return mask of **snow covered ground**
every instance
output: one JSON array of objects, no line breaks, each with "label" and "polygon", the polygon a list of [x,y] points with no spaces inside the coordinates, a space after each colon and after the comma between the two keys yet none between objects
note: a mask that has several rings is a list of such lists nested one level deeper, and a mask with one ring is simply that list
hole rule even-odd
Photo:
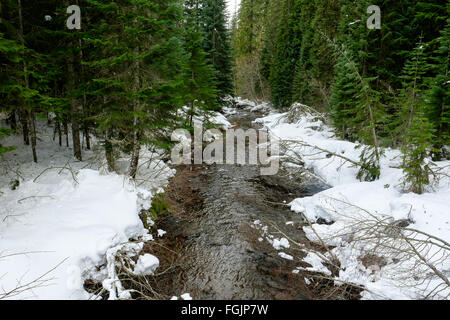
[{"label": "snow covered ground", "polygon": [[[318,242],[322,241],[333,249],[324,254],[309,252],[304,260],[313,266],[309,270],[322,271],[330,274],[325,265],[331,261],[339,260],[339,273],[333,277],[337,285],[346,281],[367,288],[362,294],[364,299],[449,299],[450,287],[447,281],[450,276],[450,182],[448,177],[442,177],[438,183],[426,193],[421,195],[403,192],[401,183],[403,175],[402,169],[398,168],[401,159],[399,150],[387,149],[381,163],[381,178],[374,182],[361,182],[356,179],[357,168],[336,154],[358,162],[361,149],[355,149],[356,144],[336,138],[331,127],[323,123],[321,115],[315,114],[305,107],[304,113],[293,118],[291,114],[273,112],[266,117],[257,120],[283,141],[297,141],[286,145],[285,155],[301,158],[305,166],[321,180],[329,185],[330,189],[310,197],[294,200],[290,205],[292,209],[307,218],[313,224],[303,228],[308,238]],[[450,171],[450,161],[443,161],[435,164],[448,175]],[[269,242],[274,242],[272,237],[268,237]],[[302,109],[302,105],[296,105],[297,109]],[[323,152],[319,148],[330,152]]]},{"label": "snow covered ground", "polygon": [[[95,298],[83,289],[84,279],[94,279],[103,283],[105,288],[110,290],[110,298],[128,298],[129,294],[118,288],[114,268],[114,254],[121,250],[137,256],[144,242],[152,239],[139,218],[139,210],[150,207],[152,196],[163,189],[174,172],[155,153],[144,149],[136,182],[131,181],[124,175],[106,173],[103,155],[100,146],[94,147],[94,151],[83,150],[84,162],[75,161],[71,150],[52,141],[52,129],[39,121],[38,164],[32,162],[30,147],[23,146],[20,136],[12,136],[1,140],[4,145],[18,146],[17,150],[6,154],[0,161],[0,299],[84,299]],[[142,274],[154,271],[158,264],[157,257],[144,256],[138,263],[136,272]],[[118,159],[118,169],[126,169],[128,159]],[[16,189],[10,187],[18,182]]]}]

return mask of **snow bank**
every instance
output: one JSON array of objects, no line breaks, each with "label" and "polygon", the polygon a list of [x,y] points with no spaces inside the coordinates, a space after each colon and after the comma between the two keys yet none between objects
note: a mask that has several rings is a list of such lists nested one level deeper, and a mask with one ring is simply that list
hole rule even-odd
[{"label": "snow bank", "polygon": [[[36,182],[28,181],[24,183],[16,190],[2,189],[0,216],[2,223],[0,227],[0,252],[3,257],[13,254],[17,255],[0,259],[0,273],[5,275],[2,279],[2,290],[9,291],[15,288],[19,282],[23,284],[31,282],[57,266],[54,270],[47,275],[45,285],[12,297],[19,299],[26,298],[53,299],[81,299],[90,297],[82,288],[83,273],[93,271],[95,267],[104,263],[104,255],[107,248],[140,236],[146,233],[138,216],[137,197],[136,189],[117,175],[102,176],[96,171],[85,169],[77,174],[78,185],[69,173],[59,177],[58,182],[43,178]],[[56,179],[55,175],[51,175],[51,180]]]},{"label": "snow bank", "polygon": [[[39,124],[38,165],[32,162],[30,150],[21,144],[21,136],[7,137],[2,143],[18,146],[18,150],[6,154],[1,161],[0,190],[0,297],[12,299],[84,299],[95,298],[83,289],[84,280],[91,279],[103,283],[106,289],[115,290],[115,254],[120,251],[132,256],[138,255],[145,241],[153,240],[139,218],[140,209],[150,207],[152,195],[160,191],[174,172],[163,161],[159,160],[156,153],[144,149],[136,184],[123,175],[105,173],[102,151],[83,151],[85,162],[74,161],[71,148],[60,147],[52,139],[52,131],[42,120]],[[143,260],[137,271],[146,273],[157,265]],[[129,298],[129,292],[117,290],[119,294],[110,298]],[[20,185],[13,191],[9,186],[15,179]],[[126,160],[118,161],[118,167],[125,166]],[[131,243],[130,239],[138,240]]]},{"label": "snow bank", "polygon": [[[385,154],[381,161],[381,178],[374,182],[361,182],[356,179],[357,169],[338,155],[354,161],[359,161],[360,149],[356,149],[356,144],[337,139],[331,127],[327,126],[316,114],[305,113],[294,122],[288,121],[289,113],[272,113],[266,117],[257,120],[283,141],[296,141],[302,144],[291,145],[284,151],[288,155],[295,156],[300,155],[306,167],[332,188],[311,197],[295,199],[291,204],[291,209],[303,215],[313,223],[312,227],[303,227],[309,240],[318,240],[317,234],[328,245],[335,247],[331,252],[338,258],[341,264],[341,270],[335,280],[346,281],[365,286],[367,290],[363,292],[363,299],[418,299],[423,298],[446,299],[450,293],[450,287],[441,284],[442,280],[416,256],[401,253],[409,245],[402,238],[387,234],[392,244],[392,248],[384,244],[382,250],[369,240],[363,240],[365,236],[393,224],[404,222],[408,228],[419,232],[405,231],[420,248],[425,260],[435,265],[442,274],[448,278],[450,274],[449,248],[444,249],[431,245],[427,246],[420,244],[429,240],[428,234],[450,243],[450,183],[448,179],[441,179],[440,183],[423,195],[402,192],[401,184],[403,173],[399,166],[401,159],[399,150],[386,149]],[[308,270],[324,271],[323,259],[310,252],[304,260],[313,266]],[[435,164],[449,172],[450,161],[443,161]],[[372,255],[383,255],[374,258],[375,262],[368,263],[363,259]],[[315,223],[320,220],[330,223],[330,225]],[[330,152],[321,152],[317,147]],[[361,231],[362,227],[366,228],[365,233]]]}]

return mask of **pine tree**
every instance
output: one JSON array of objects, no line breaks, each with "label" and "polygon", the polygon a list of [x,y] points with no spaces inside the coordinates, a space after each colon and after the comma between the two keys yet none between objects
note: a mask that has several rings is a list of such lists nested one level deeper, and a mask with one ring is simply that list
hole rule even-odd
[{"label": "pine tree", "polygon": [[[11,95],[11,90],[15,82],[15,68],[20,59],[20,55],[21,47],[16,41],[5,39],[3,34],[1,32],[0,34],[0,97],[4,104],[0,108],[0,113],[10,113],[9,120],[13,131],[17,129],[16,116],[16,109],[14,106],[14,95]],[[4,135],[7,133],[4,130]]]},{"label": "pine tree", "polygon": [[[16,41],[5,39],[3,34],[0,32],[0,75],[1,73],[0,82],[0,97],[3,102],[8,104],[12,102],[12,98],[9,93],[14,84],[14,80],[11,73],[14,72],[14,67],[16,63],[20,61],[19,59],[21,47]],[[10,118],[15,116],[16,108],[7,108],[5,104],[0,107],[0,115],[11,114]],[[0,139],[14,133],[14,124],[11,129],[0,127]],[[8,146],[10,147],[4,146],[0,142],[0,155],[15,149],[14,147]],[[1,6],[0,8],[0,14],[1,12]],[[2,23],[1,19],[0,23]]]},{"label": "pine tree", "polygon": [[204,49],[212,65],[216,72],[216,81],[219,98],[222,98],[233,93],[232,68],[232,58],[230,38],[230,33],[227,27],[227,23],[226,4],[225,0],[201,0],[201,21],[204,31]]},{"label": "pine tree", "polygon": [[400,115],[402,120],[403,134],[403,144],[402,148],[403,156],[403,165],[405,190],[414,192],[420,194],[424,193],[425,188],[430,182],[431,169],[428,160],[432,151],[432,143],[434,135],[434,130],[425,113],[426,107],[426,103],[424,97],[424,91],[426,87],[426,81],[424,76],[429,66],[426,60],[424,44],[420,41],[411,54],[411,58],[406,63],[401,78],[403,82],[403,87],[400,93]]},{"label": "pine tree", "polygon": [[214,68],[210,65],[203,48],[204,41],[199,12],[200,10],[198,1],[193,1],[187,1],[186,6],[186,17],[184,43],[184,49],[187,54],[186,61],[184,64],[183,77],[184,83],[183,92],[184,90],[183,99],[189,108],[188,118],[188,125],[192,128],[194,116],[213,110],[219,109],[216,93],[217,94],[215,82],[216,82]]},{"label": "pine tree", "polygon": [[355,141],[361,141],[361,137],[359,136],[360,128],[364,126],[360,121],[364,121],[364,115],[360,113],[360,100],[364,97],[360,95],[365,89],[369,90],[372,88],[366,88],[361,79],[369,77],[367,69],[366,59],[368,58],[367,49],[367,45],[369,37],[369,32],[366,26],[366,2],[355,6],[353,2],[346,0],[341,9],[341,18],[339,24],[339,37],[338,41],[340,45],[336,43],[330,38],[328,38],[328,44],[334,51],[335,60],[337,61],[335,69],[335,78],[332,87],[332,93],[330,99],[329,106],[335,126],[342,137]]},{"label": "pine tree", "polygon": [[232,44],[235,63],[234,69],[235,85],[235,90],[237,95],[256,101],[261,100],[267,101],[269,98],[269,92],[267,82],[264,78],[261,71],[261,58],[264,47],[264,33],[266,30],[266,22],[270,15],[274,14],[273,7],[268,7],[272,2],[268,0],[245,0],[241,2],[238,14],[232,19]]},{"label": "pine tree", "polygon": [[31,146],[33,161],[37,162],[37,134],[35,126],[36,118],[44,109],[44,105],[47,101],[46,93],[48,90],[48,79],[46,69],[48,56],[40,52],[40,48],[37,42],[36,30],[39,25],[29,2],[24,3],[20,0],[11,0],[3,2],[1,10],[2,18],[0,32],[3,32],[3,38],[16,43],[9,49],[15,51],[8,59],[7,68],[8,73],[7,80],[1,88],[2,92],[6,95],[14,109],[11,115],[14,119],[17,111],[23,135],[24,143]]},{"label": "pine tree", "polygon": [[432,61],[432,68],[436,75],[431,82],[430,87],[426,93],[426,113],[435,130],[434,145],[433,156],[434,160],[440,160],[450,156],[446,151],[445,146],[450,144],[450,82],[449,67],[450,45],[450,19],[447,19],[447,26],[442,30],[441,36],[429,44],[436,48],[430,58]]},{"label": "pine tree", "polygon": [[151,2],[135,0],[123,0],[120,5],[106,1],[99,1],[94,4],[94,12],[102,13],[106,18],[99,18],[92,27],[91,36],[85,40],[94,46],[94,50],[88,58],[92,60],[85,63],[96,76],[90,84],[89,94],[90,98],[99,100],[102,106],[95,118],[104,134],[104,142],[106,157],[109,161],[109,167],[114,169],[113,156],[116,148],[131,154],[129,175],[134,178],[138,169],[141,145],[145,143],[157,143],[164,128],[172,124],[179,104],[177,78],[181,71],[182,55],[179,24],[182,16],[182,9],[177,0],[164,1],[160,0]]},{"label": "pine tree", "polygon": [[309,105],[313,105],[317,107],[324,107],[328,105],[331,85],[333,81],[334,72],[330,72],[334,67],[336,63],[334,58],[333,51],[327,43],[327,38],[336,39],[337,35],[339,21],[342,2],[335,1],[319,0],[314,1],[298,0],[301,4],[301,13],[298,22],[298,30],[302,35],[302,40],[299,58],[297,62],[294,81],[293,94],[293,99]]},{"label": "pine tree", "polygon": [[337,75],[336,76],[335,81],[332,87],[332,94],[330,100],[329,108],[334,125],[337,129],[337,133],[343,138],[349,139],[355,141],[357,138],[355,127],[355,110],[357,103],[355,97],[358,93],[359,83],[357,76],[345,56],[341,55],[337,57],[337,63],[335,69]]},{"label": "pine tree", "polygon": [[338,77],[336,82],[333,87],[333,94],[330,103],[332,107],[333,117],[337,125],[341,125],[344,133],[354,140],[361,142],[358,146],[362,150],[360,156],[360,167],[357,176],[361,181],[372,181],[377,180],[380,176],[380,162],[383,152],[380,146],[380,138],[378,134],[378,128],[385,119],[385,108],[380,99],[380,94],[372,88],[372,83],[376,78],[364,77],[359,70],[350,50],[344,45],[339,46],[330,41],[330,45],[334,47],[338,56]]},{"label": "pine tree", "polygon": [[300,9],[300,4],[292,1],[287,1],[282,8],[282,15],[280,21],[287,21],[280,25],[276,37],[276,43],[270,68],[269,78],[269,82],[271,86],[271,94],[274,107],[279,108],[289,108],[293,102],[293,82],[296,63],[298,59],[301,42],[301,33],[297,32],[297,24],[299,20]]}]

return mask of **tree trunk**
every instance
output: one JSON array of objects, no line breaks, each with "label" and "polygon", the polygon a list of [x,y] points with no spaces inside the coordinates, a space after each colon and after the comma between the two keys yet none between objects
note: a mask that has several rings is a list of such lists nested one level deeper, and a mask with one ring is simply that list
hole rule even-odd
[{"label": "tree trunk", "polygon": [[16,131],[17,129],[17,123],[15,110],[13,110],[10,115],[9,120],[9,122],[11,130],[12,130]]},{"label": "tree trunk", "polygon": [[[89,132],[89,125],[87,121],[83,120],[82,125],[83,129],[83,133],[86,140],[86,149],[90,151],[91,147]],[[85,94],[83,96],[83,102],[82,106],[83,114],[83,119],[87,119],[88,113],[87,102],[87,98]],[[80,50],[79,53],[80,63],[81,75],[84,79],[85,73],[85,71],[82,63],[83,59],[83,50]],[[82,48],[83,43],[81,37],[79,40],[79,47]],[[77,0],[76,2],[78,6],[79,5],[79,1]]]},{"label": "tree trunk", "polygon": [[[80,161],[82,161],[81,145],[80,140],[80,135],[78,113],[78,102],[76,98],[71,98],[70,112],[72,127],[72,135],[74,156]],[[71,54],[68,59],[68,81],[69,91],[75,89],[74,63],[74,59]]]},{"label": "tree trunk", "polygon": [[[29,144],[28,135],[28,124],[31,131],[31,143],[33,158],[33,160],[36,164],[37,162],[36,141],[37,142],[36,136],[34,111],[32,109],[24,114],[24,118],[23,121],[28,121],[27,129],[24,128],[24,140]],[[23,22],[22,9],[21,0],[18,0],[19,27],[20,36],[20,40],[23,47],[25,47],[24,38]],[[24,59],[23,63],[23,67],[25,86],[26,89],[29,89],[29,83],[27,65]],[[25,135],[26,130],[26,137]]]},{"label": "tree trunk", "polygon": [[30,145],[29,134],[28,125],[28,121],[27,112],[24,108],[20,107],[19,110],[19,119],[22,127],[22,131],[24,143],[26,145]]},{"label": "tree trunk", "polygon": [[105,134],[105,143],[104,141],[105,156],[107,161],[108,171],[110,172],[114,172],[115,170],[114,158],[113,149],[113,144],[111,143],[109,131],[106,131]]},{"label": "tree trunk", "polygon": [[84,133],[86,141],[86,149],[89,150],[91,149],[91,145],[90,141],[89,130],[87,125],[85,122],[84,127]]},{"label": "tree trunk", "polygon": [[29,118],[28,118],[30,126],[31,134],[31,142],[33,158],[33,160],[36,164],[38,162],[36,148],[37,141],[35,125],[35,116],[33,111],[29,111],[28,114]]},{"label": "tree trunk", "polygon": [[59,146],[62,146],[62,140],[61,125],[59,121],[56,121],[55,124],[55,126],[53,140],[54,141],[56,136],[56,132],[58,134],[58,138]]},{"label": "tree trunk", "polygon": [[69,143],[68,130],[68,125],[67,118],[65,115],[64,119],[64,123],[63,124],[66,143],[66,147],[69,147]]},{"label": "tree trunk", "polygon": [[[139,127],[139,120],[137,116],[139,109],[139,101],[136,97],[133,103],[133,148],[130,166],[130,177],[135,179],[138,168],[140,153],[141,144],[140,143],[141,133]],[[135,68],[134,69],[134,79],[133,92],[136,93],[139,91],[140,85],[140,64],[138,58],[139,52],[140,50],[138,46],[134,50]],[[136,12],[138,10],[135,8]]]},{"label": "tree trunk", "polygon": [[[73,150],[75,158],[82,162],[82,156],[80,139],[79,118],[78,102],[76,98],[73,97],[71,100],[70,109],[70,116],[71,118],[72,130]],[[67,64],[68,70],[68,90],[70,91],[74,90],[76,86],[75,71],[75,55],[71,52],[68,56],[68,66]],[[68,0],[64,1],[65,6],[69,5]]]},{"label": "tree trunk", "polygon": [[133,151],[130,166],[130,177],[134,178],[135,180],[136,176],[138,168],[140,153],[140,132],[136,129],[134,133],[133,144]]}]

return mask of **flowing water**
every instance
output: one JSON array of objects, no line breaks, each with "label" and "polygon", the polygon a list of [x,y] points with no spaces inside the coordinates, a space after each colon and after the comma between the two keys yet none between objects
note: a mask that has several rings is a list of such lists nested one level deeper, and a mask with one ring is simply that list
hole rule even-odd
[{"label": "flowing water", "polygon": [[[195,219],[177,222],[176,228],[181,231],[185,240],[182,253],[183,279],[180,289],[191,294],[194,299],[303,299],[307,297],[302,290],[302,278],[291,273],[299,262],[284,259],[279,256],[277,251],[265,242],[260,242],[258,231],[250,227],[255,220],[260,220],[263,224],[278,227],[270,229],[274,232],[277,228],[294,241],[304,241],[304,235],[301,229],[302,220],[300,215],[293,212],[285,204],[296,198],[311,195],[323,189],[323,185],[311,184],[305,187],[301,182],[287,178],[283,172],[273,176],[260,176],[260,168],[256,165],[224,165],[205,166],[190,182],[200,194],[203,203]],[[252,120],[263,115],[243,109],[227,119],[238,128],[246,129],[252,127]]]}]

